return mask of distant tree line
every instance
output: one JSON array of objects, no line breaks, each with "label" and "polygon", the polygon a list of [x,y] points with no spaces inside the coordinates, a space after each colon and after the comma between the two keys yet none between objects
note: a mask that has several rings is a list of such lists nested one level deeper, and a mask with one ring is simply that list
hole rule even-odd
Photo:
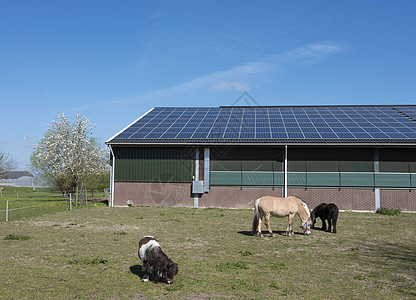
[{"label": "distant tree line", "polygon": [[5,177],[5,176],[9,171],[13,170],[17,167],[17,163],[12,157],[10,154],[3,151],[0,151],[0,179]]}]

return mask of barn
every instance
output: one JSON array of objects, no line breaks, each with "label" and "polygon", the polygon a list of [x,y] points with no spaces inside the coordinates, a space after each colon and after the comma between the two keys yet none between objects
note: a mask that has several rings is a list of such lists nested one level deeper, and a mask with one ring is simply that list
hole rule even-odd
[{"label": "barn", "polygon": [[251,208],[255,199],[265,195],[283,196],[288,195],[298,195],[312,207],[322,202],[334,202],[342,209],[365,211],[373,211],[380,207],[391,208],[400,208],[404,211],[416,211],[416,105],[348,105],[344,106],[231,106],[209,107],[155,107],[143,115],[106,141],[111,153],[112,173],[111,185],[112,205],[207,207]]}]

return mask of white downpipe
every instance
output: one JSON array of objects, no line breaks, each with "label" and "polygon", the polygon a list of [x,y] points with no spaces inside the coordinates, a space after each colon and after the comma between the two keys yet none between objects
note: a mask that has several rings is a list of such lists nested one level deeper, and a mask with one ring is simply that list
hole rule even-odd
[{"label": "white downpipe", "polygon": [[[195,164],[195,180],[198,181],[199,179],[199,160],[200,152],[198,147],[197,146],[195,153],[196,151]],[[199,202],[199,195],[195,193],[194,196],[194,208],[198,208]]]},{"label": "white downpipe", "polygon": [[284,162],[284,184],[283,197],[287,197],[287,164],[287,155],[288,149],[287,145],[285,145]]},{"label": "white downpipe", "polygon": [[210,148],[206,147],[205,149],[204,147],[204,192],[209,192],[210,184],[210,176],[209,172],[210,168]]},{"label": "white downpipe", "polygon": [[[380,188],[376,188],[375,186],[376,182],[374,182],[374,200],[375,211],[380,208]],[[374,157],[374,173],[379,173],[379,168],[380,170],[379,164],[380,166],[379,159],[379,149],[376,148],[375,150]],[[374,181],[375,181],[375,175],[374,177]]]},{"label": "white downpipe", "polygon": [[110,208],[111,207],[114,207],[114,182],[115,164],[115,156],[111,145],[109,145],[110,150],[112,154],[112,164],[110,176],[110,183],[111,199],[111,203],[109,203]]}]

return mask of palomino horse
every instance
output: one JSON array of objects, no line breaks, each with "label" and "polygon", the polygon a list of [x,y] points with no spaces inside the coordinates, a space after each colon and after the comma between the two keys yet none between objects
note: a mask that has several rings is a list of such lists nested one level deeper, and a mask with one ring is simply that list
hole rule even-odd
[{"label": "palomino horse", "polygon": [[286,232],[287,236],[291,236],[293,234],[292,223],[293,219],[296,214],[300,217],[304,234],[309,235],[311,234],[310,228],[311,224],[310,211],[306,203],[296,196],[291,196],[284,198],[269,196],[265,196],[255,200],[254,211],[254,216],[252,230],[252,234],[258,233],[256,234],[262,237],[261,228],[261,221],[264,216],[266,226],[271,236],[274,236],[270,226],[270,215],[277,217],[283,217],[288,216],[288,224]]}]

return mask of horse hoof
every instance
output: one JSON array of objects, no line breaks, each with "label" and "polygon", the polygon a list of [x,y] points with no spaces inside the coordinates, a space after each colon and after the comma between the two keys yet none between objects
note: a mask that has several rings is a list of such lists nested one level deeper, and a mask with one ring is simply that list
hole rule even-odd
[{"label": "horse hoof", "polygon": [[148,282],[150,280],[148,278],[144,278],[143,280],[142,278],[142,282]]}]

